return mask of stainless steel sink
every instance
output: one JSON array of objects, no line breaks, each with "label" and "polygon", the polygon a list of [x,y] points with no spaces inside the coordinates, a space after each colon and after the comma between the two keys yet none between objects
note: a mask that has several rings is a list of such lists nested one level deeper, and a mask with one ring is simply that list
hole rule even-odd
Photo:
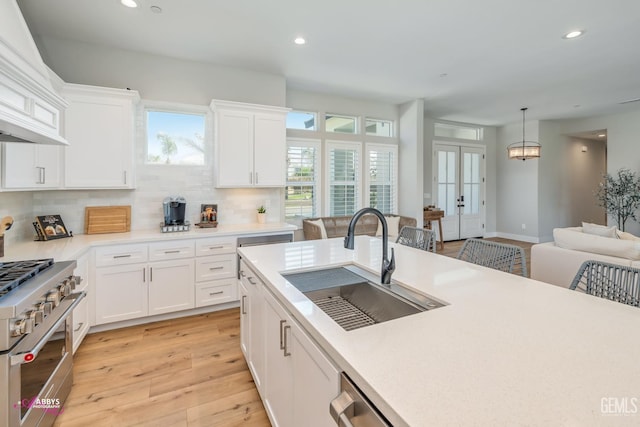
[{"label": "stainless steel sink", "polygon": [[367,271],[354,266],[347,266],[299,273],[282,274],[290,283],[297,288],[324,312],[346,330],[351,330],[441,307],[445,304],[432,298],[409,289],[395,282],[390,285],[384,285],[374,282],[378,279]]}]

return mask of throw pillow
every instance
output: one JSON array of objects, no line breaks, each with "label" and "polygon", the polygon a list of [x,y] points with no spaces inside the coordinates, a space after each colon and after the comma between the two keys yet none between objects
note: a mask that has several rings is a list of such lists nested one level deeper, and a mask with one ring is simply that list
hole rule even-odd
[{"label": "throw pillow", "polygon": [[630,233],[617,230],[617,235],[619,239],[623,240],[636,241],[640,241],[640,237],[638,237]]},{"label": "throw pillow", "polygon": [[[397,237],[399,230],[399,224],[400,216],[385,216],[387,223],[388,233],[389,237]],[[378,227],[376,232],[376,236],[382,236],[382,223],[378,220]]]},{"label": "throw pillow", "polygon": [[590,223],[582,222],[582,229],[583,233],[591,234],[599,236],[612,238],[617,239],[618,237],[617,232],[616,234],[617,227],[613,226],[609,227],[604,226]]},{"label": "throw pillow", "polygon": [[324,224],[323,220],[322,219],[319,219],[315,220],[308,220],[308,223],[318,226],[320,230],[321,236],[322,239],[326,239],[328,238]]}]

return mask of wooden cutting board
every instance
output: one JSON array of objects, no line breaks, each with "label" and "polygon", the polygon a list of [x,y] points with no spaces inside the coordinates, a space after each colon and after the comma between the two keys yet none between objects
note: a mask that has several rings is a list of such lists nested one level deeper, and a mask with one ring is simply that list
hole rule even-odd
[{"label": "wooden cutting board", "polygon": [[124,206],[97,206],[85,208],[85,234],[94,234],[113,233],[126,232],[130,231],[131,221],[131,205]]}]

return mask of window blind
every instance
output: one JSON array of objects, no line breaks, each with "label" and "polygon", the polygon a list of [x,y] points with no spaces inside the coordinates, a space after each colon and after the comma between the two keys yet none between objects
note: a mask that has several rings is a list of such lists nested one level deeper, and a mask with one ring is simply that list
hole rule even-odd
[{"label": "window blind", "polygon": [[289,145],[287,152],[287,173],[285,195],[285,215],[287,218],[300,217],[313,217],[317,216],[316,208],[317,194],[317,176],[318,172],[316,164],[318,152],[318,148],[311,146]]},{"label": "window blind", "polygon": [[329,151],[329,216],[342,216],[351,215],[355,213],[358,207],[359,163],[359,148],[353,147],[341,147],[331,145]]},{"label": "window blind", "polygon": [[367,145],[368,175],[368,198],[369,206],[377,209],[384,213],[397,213],[397,147],[393,146],[389,146]]}]

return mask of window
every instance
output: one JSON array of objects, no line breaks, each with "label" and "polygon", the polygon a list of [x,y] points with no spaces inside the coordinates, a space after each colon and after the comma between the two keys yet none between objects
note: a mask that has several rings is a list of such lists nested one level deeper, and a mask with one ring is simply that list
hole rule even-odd
[{"label": "window", "polygon": [[320,148],[319,142],[314,142],[295,140],[289,140],[287,144],[287,173],[285,193],[285,216],[288,220],[297,217],[316,217],[318,210],[318,203],[319,199],[318,195]]},{"label": "window", "polygon": [[205,165],[205,129],[206,115],[202,113],[191,113],[149,110],[146,113],[147,147],[146,164],[187,165]]},{"label": "window", "polygon": [[483,138],[483,128],[481,127],[451,124],[439,123],[435,123],[434,128],[434,133],[436,137],[445,137],[470,140],[481,141]]},{"label": "window", "polygon": [[328,209],[329,216],[344,216],[354,214],[359,207],[360,163],[360,155],[361,145],[358,143],[342,143],[332,142],[327,144],[328,189],[327,190]]},{"label": "window", "polygon": [[326,114],[325,119],[325,128],[326,132],[342,133],[349,134],[357,134],[357,121],[356,117],[350,116],[339,115],[331,114]]},{"label": "window", "polygon": [[366,146],[365,157],[367,162],[365,170],[367,170],[366,197],[369,206],[377,209],[386,214],[393,214],[397,213],[397,160],[398,147],[393,145],[367,144]]},{"label": "window", "polygon": [[366,134],[371,135],[387,137],[393,137],[393,122],[388,120],[381,120],[369,118],[366,118],[365,122]]},{"label": "window", "polygon": [[316,127],[316,122],[317,114],[313,112],[295,111],[290,111],[287,115],[286,125],[287,129],[294,129],[309,130],[313,131],[317,130]]}]

